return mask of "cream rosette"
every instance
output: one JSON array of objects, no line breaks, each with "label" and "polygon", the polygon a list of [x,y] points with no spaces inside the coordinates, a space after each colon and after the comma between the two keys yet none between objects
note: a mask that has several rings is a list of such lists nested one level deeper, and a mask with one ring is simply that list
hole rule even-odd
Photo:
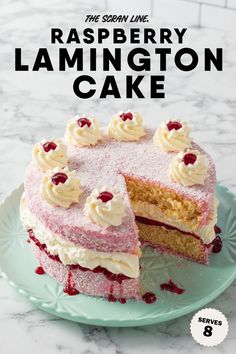
[{"label": "cream rosette", "polygon": [[78,203],[80,194],[83,192],[80,188],[80,183],[79,179],[75,176],[75,171],[70,171],[67,167],[62,169],[57,167],[46,171],[42,179],[41,186],[40,190],[42,198],[46,200],[50,204],[53,206],[60,206],[64,208],[68,208],[73,203]]},{"label": "cream rosette", "polygon": [[170,178],[175,182],[179,183],[185,186],[190,186],[199,184],[203,185],[206,179],[209,175],[208,172],[208,168],[205,156],[201,154],[198,150],[191,150],[189,149],[185,152],[179,152],[173,159],[170,165],[169,174]]},{"label": "cream rosette", "polygon": [[67,166],[67,160],[68,162],[67,153],[67,148],[65,144],[59,139],[46,140],[44,139],[39,143],[35,144],[33,150],[32,154],[33,160],[38,168],[39,169],[44,172],[49,169],[51,169],[55,167],[63,167]]},{"label": "cream rosette", "polygon": [[98,141],[102,140],[102,133],[99,122],[98,122],[96,118],[92,118],[83,116],[76,116],[76,117],[70,120],[67,124],[65,136],[67,140],[71,143],[76,146],[86,146],[95,145],[99,142]]},{"label": "cream rosette", "polygon": [[108,189],[104,187],[105,188],[99,189],[94,189],[89,197],[87,198],[85,206],[85,215],[93,222],[105,228],[111,226],[117,226],[121,225],[122,221],[125,214],[125,209],[122,198],[121,194],[115,192]]},{"label": "cream rosette", "polygon": [[143,120],[140,114],[135,112],[128,111],[123,113],[121,112],[119,113],[114,115],[111,120],[108,127],[108,135],[112,138],[122,141],[136,141],[138,140],[145,135],[145,130],[143,124]]},{"label": "cream rosette", "polygon": [[154,135],[153,140],[155,145],[160,147],[163,151],[170,151],[177,152],[182,151],[191,146],[191,139],[189,135],[190,130],[186,122],[178,121],[180,120],[176,120],[172,121],[162,122],[161,125],[157,129]]}]

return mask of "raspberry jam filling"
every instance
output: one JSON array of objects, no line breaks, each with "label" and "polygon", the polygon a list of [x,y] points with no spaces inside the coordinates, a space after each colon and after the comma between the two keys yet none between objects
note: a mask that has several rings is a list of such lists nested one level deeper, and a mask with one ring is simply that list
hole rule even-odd
[{"label": "raspberry jam filling", "polygon": [[178,129],[182,128],[182,124],[180,122],[176,121],[170,121],[167,123],[167,127],[169,131],[174,130],[180,130]]},{"label": "raspberry jam filling", "polygon": [[57,172],[59,173],[54,174],[52,177],[52,182],[54,185],[58,185],[60,183],[64,184],[67,181],[68,177],[65,173]]},{"label": "raspberry jam filling", "polygon": [[46,142],[43,144],[43,148],[45,152],[50,152],[48,151],[55,150],[57,148],[57,144],[52,141],[47,141],[49,142]]},{"label": "raspberry jam filling", "polygon": [[83,127],[86,125],[89,127],[90,127],[92,123],[91,122],[88,118],[80,118],[77,120],[77,124],[80,125],[78,126],[82,128]]},{"label": "raspberry jam filling", "polygon": [[101,192],[97,198],[98,199],[100,199],[103,203],[107,203],[109,201],[113,199],[113,194],[109,192],[105,191],[103,192]]},{"label": "raspberry jam filling", "polygon": [[[115,281],[121,284],[123,280],[130,279],[132,279],[131,278],[125,275],[120,273],[121,274],[115,274],[104,268],[100,266],[97,267],[92,270],[93,271],[91,272],[98,273],[102,273],[107,279],[111,281]],[[83,271],[91,270],[86,268],[84,268]],[[81,268],[79,265],[79,269],[81,270]]]},{"label": "raspberry jam filling", "polygon": [[194,154],[192,153],[188,153],[184,155],[183,160],[183,161],[186,166],[190,164],[194,164],[196,162],[197,158],[198,157]]},{"label": "raspberry jam filling", "polygon": [[172,292],[178,294],[183,294],[185,291],[185,289],[178,287],[177,284],[176,284],[170,279],[168,283],[162,283],[160,286],[160,287],[162,291],[167,291]]},{"label": "raspberry jam filling", "polygon": [[133,118],[133,114],[130,112],[126,112],[128,113],[122,113],[120,116],[120,118],[124,121],[128,120],[132,120]]}]

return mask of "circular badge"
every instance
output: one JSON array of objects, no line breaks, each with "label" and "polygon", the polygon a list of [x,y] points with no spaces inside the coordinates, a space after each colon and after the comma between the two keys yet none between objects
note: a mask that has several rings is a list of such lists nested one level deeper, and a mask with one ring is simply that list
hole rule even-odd
[{"label": "circular badge", "polygon": [[191,321],[190,328],[191,333],[196,342],[204,346],[215,346],[219,344],[226,338],[228,331],[228,322],[224,314],[218,310],[210,308],[206,308],[197,312],[193,317]]}]

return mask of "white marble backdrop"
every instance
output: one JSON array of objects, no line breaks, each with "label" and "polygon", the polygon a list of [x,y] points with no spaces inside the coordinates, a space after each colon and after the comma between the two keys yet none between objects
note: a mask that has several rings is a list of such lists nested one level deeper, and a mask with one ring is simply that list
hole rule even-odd
[{"label": "white marble backdrop", "polygon": [[[235,99],[236,85],[236,47],[235,38],[232,34],[218,30],[193,28],[189,29],[185,44],[192,46],[202,53],[204,47],[224,47],[224,74],[214,71],[207,73],[202,71],[202,66],[190,73],[181,73],[170,63],[166,80],[166,100],[116,99],[111,98],[103,100],[97,98],[81,101],[73,94],[72,83],[77,74],[72,70],[65,73],[42,71],[38,72],[18,73],[14,72],[14,47],[24,47],[24,58],[31,66],[38,47],[48,47],[56,63],[57,47],[50,45],[49,27],[60,27],[65,30],[71,27],[81,28],[85,13],[99,13],[99,3],[94,7],[88,2],[55,0],[51,1],[2,0],[0,6],[0,200],[2,201],[11,190],[23,181],[25,167],[31,158],[32,144],[45,136],[62,136],[66,120],[77,112],[95,113],[105,125],[113,112],[130,108],[140,111],[143,115],[146,123],[153,126],[158,125],[161,120],[176,117],[188,120],[192,128],[192,135],[215,159],[219,181],[236,193],[236,103]],[[162,324],[139,328],[119,329],[101,328],[73,323],[54,317],[40,311],[9,287],[5,280],[0,279],[0,354],[23,354],[32,352],[36,354],[103,353],[111,354],[148,353],[198,353],[204,350],[190,337],[189,328],[191,315]],[[221,310],[228,317],[230,330],[227,338],[219,347],[208,349],[206,353],[232,353],[236,343],[236,281],[223,294],[209,305]],[[103,73],[98,72],[95,76],[99,86],[104,78]],[[118,83],[123,90],[123,74],[118,75]],[[153,20],[149,25],[156,26],[161,25]],[[129,46],[125,46],[124,53],[129,50]],[[148,92],[146,84],[143,91]]]}]

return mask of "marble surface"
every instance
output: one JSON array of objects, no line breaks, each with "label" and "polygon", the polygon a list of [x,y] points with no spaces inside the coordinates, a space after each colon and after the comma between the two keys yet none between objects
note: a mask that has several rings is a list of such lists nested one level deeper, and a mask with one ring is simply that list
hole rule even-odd
[{"label": "marble surface", "polygon": [[[81,28],[85,13],[99,12],[99,8],[75,0],[69,2],[60,0],[46,1],[17,1],[5,0],[1,3],[0,22],[0,190],[0,201],[4,200],[8,193],[23,181],[25,167],[31,158],[32,144],[44,137],[63,135],[66,120],[78,112],[96,113],[103,123],[107,123],[112,113],[121,110],[132,108],[143,114],[146,124],[157,126],[161,120],[171,117],[180,117],[189,121],[194,139],[199,143],[212,155],[216,162],[218,180],[236,193],[236,103],[235,99],[236,85],[236,48],[234,34],[210,29],[189,28],[185,44],[195,47],[201,54],[204,47],[224,47],[224,74],[214,71],[207,73],[202,70],[202,61],[198,69],[189,73],[181,73],[170,62],[166,79],[166,100],[134,99],[130,100],[122,99],[118,100],[110,99],[100,100],[96,97],[89,100],[79,100],[72,91],[72,83],[78,74],[72,70],[65,73],[40,71],[36,73],[14,72],[14,47],[24,47],[24,60],[32,65],[38,47],[47,46],[56,64],[58,47],[50,45],[50,27],[60,27],[66,30],[71,27]],[[192,314],[173,321],[147,327],[123,329],[110,328],[101,328],[69,322],[40,311],[13,290],[4,280],[0,278],[0,354],[47,353],[85,353],[89,354],[104,353],[115,354],[132,353],[197,353],[207,351],[207,353],[232,353],[236,343],[236,281],[218,298],[209,305],[221,310],[229,319],[229,334],[225,341],[217,347],[206,349],[195,343],[190,335],[189,327]],[[100,87],[105,75],[101,71],[94,75]],[[124,74],[117,73],[117,81],[123,91]],[[146,79],[143,91],[148,92],[148,76]],[[124,53],[128,52],[130,46],[124,46]],[[151,25],[156,26],[161,25],[152,20]]]}]

